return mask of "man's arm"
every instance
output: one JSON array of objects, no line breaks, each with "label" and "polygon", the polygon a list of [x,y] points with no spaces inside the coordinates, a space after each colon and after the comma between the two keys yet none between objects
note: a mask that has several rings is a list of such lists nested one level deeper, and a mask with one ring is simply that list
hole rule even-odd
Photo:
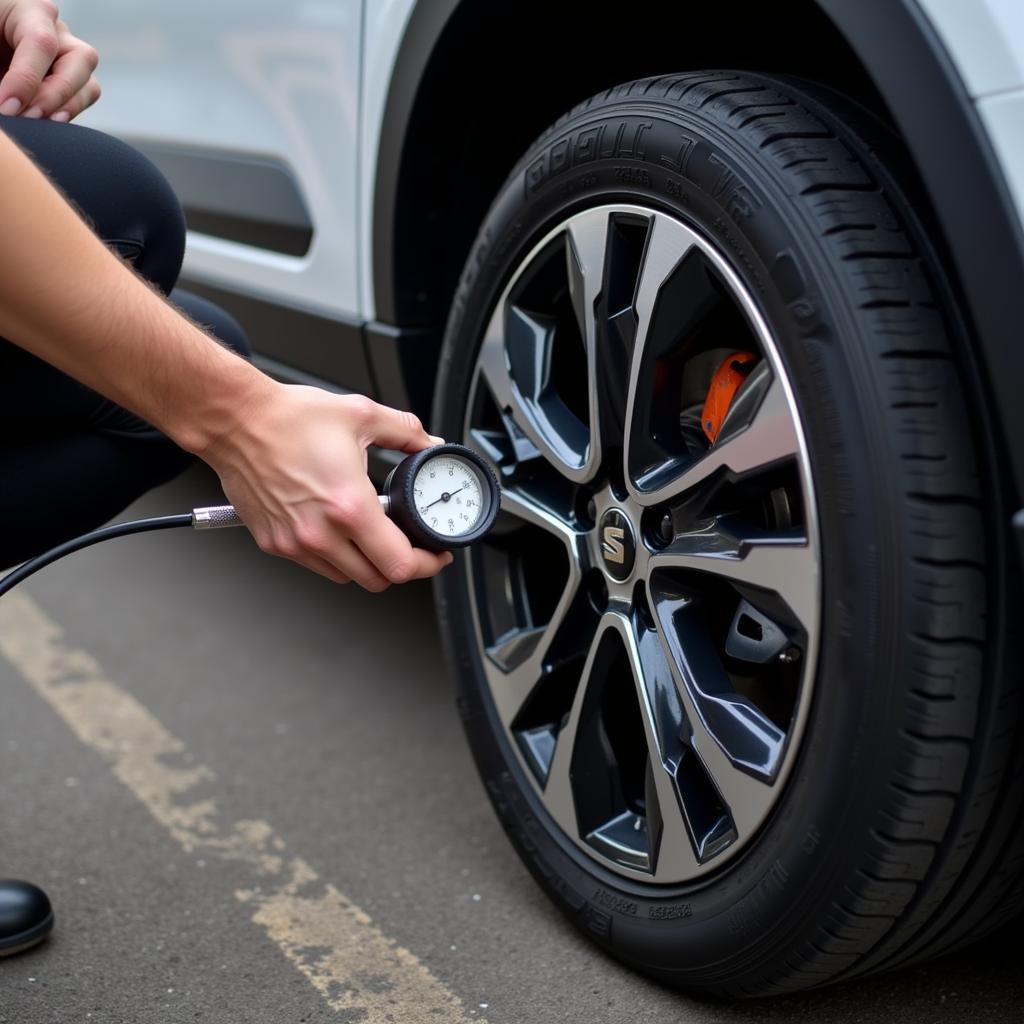
[{"label": "man's arm", "polygon": [[366,447],[373,442],[409,453],[435,444],[413,415],[386,408],[360,396],[337,396],[321,390],[277,383],[223,347],[182,316],[103,245],[27,157],[0,132],[0,334],[150,422],[185,449],[200,456],[218,472],[224,488],[263,550],[290,558],[341,583],[351,578],[370,590],[438,572],[451,558],[415,549],[383,513],[366,473]]}]

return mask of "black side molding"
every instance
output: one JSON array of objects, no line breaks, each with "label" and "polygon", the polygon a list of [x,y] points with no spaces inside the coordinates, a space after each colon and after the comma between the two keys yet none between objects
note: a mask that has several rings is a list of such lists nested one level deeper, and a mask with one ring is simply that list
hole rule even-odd
[{"label": "black side molding", "polygon": [[371,322],[364,327],[367,356],[378,391],[378,400],[394,407],[414,411],[426,424],[430,415],[441,342],[440,333],[432,329],[400,328],[378,322]]},{"label": "black side molding", "polygon": [[201,147],[193,147],[129,138],[129,142],[147,156],[167,177],[183,205],[188,229],[298,257],[309,251],[314,231],[312,220],[297,179],[291,168],[277,158]]},{"label": "black side molding", "polygon": [[189,290],[216,303],[236,317],[248,335],[255,354],[275,363],[348,390],[373,396],[376,392],[365,353],[362,322],[334,318],[243,292],[234,287],[227,289],[183,277],[180,284]]}]

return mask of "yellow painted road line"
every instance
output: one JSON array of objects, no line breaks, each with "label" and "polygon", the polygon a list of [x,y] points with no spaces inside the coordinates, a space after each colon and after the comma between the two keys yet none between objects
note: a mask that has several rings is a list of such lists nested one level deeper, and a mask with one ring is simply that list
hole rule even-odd
[{"label": "yellow painted road line", "polygon": [[320,877],[301,857],[288,855],[285,844],[265,820],[229,820],[210,793],[216,775],[206,767],[194,763],[183,742],[171,735],[145,707],[106,676],[99,664],[85,650],[66,645],[62,630],[25,594],[7,594],[0,602],[0,652],[56,711],[85,745],[99,753],[154,817],[188,853],[228,861],[246,874],[246,884],[234,896],[252,908],[252,918],[311,982],[331,1008],[368,1024],[457,1024],[484,1019],[466,1012],[459,999],[428,971],[413,954],[386,937],[360,908]]}]

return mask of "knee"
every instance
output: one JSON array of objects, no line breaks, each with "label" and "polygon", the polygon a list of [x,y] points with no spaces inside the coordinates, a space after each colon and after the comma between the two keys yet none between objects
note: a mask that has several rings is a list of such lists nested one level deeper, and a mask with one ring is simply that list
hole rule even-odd
[{"label": "knee", "polygon": [[134,263],[138,271],[166,294],[173,288],[180,271],[185,246],[185,221],[181,206],[165,176],[148,158],[128,144],[96,130],[73,124],[59,124],[42,119],[3,118],[0,129],[16,141],[62,190],[100,237]]},{"label": "knee", "polygon": [[186,223],[181,205],[166,177],[152,161],[135,148],[113,139],[120,151],[116,157],[118,186],[116,191],[121,209],[120,224],[96,225],[97,233],[132,263],[136,270],[165,294],[169,294],[175,285],[181,269],[186,243]]}]

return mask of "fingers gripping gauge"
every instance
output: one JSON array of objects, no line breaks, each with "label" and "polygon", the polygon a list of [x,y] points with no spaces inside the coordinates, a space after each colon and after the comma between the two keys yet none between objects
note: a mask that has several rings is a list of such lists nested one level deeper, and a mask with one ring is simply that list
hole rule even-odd
[{"label": "fingers gripping gauge", "polygon": [[380,501],[389,516],[409,538],[414,546],[437,552],[468,545],[482,538],[493,526],[499,508],[500,487],[488,464],[474,451],[459,444],[445,444],[424,450],[406,458],[388,475]]},{"label": "fingers gripping gauge", "polygon": [[[493,527],[500,505],[500,487],[494,474],[482,457],[472,450],[459,444],[442,444],[408,456],[389,474],[379,499],[386,513],[417,547],[436,552],[469,545],[483,537]],[[233,506],[216,506],[192,510],[191,525],[198,530],[243,525]]]}]

